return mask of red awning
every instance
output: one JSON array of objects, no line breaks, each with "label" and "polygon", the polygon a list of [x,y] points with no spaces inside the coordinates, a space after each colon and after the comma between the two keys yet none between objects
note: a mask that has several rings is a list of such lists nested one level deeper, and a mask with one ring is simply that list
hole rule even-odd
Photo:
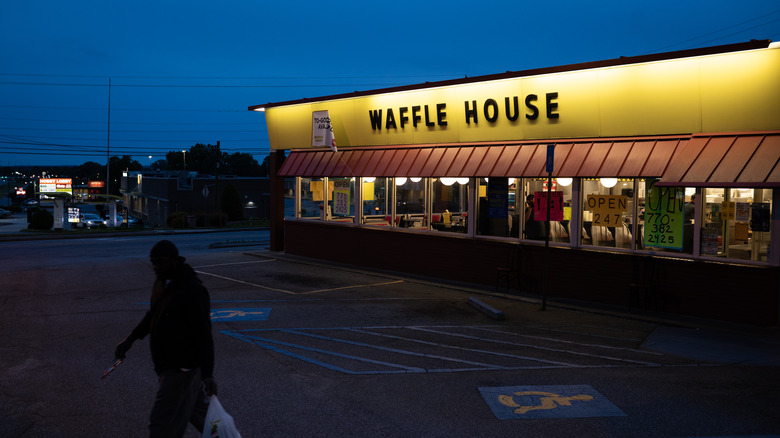
[{"label": "red awning", "polygon": [[[632,178],[661,177],[660,185],[715,187],[780,187],[780,132],[774,132],[707,135],[697,135],[689,137],[632,138],[556,141],[554,177],[619,177]],[[545,177],[546,143],[485,143],[465,145],[454,144],[357,148],[333,152],[328,149],[306,150],[293,150],[280,170],[279,176],[328,177]]]},{"label": "red awning", "polygon": [[[540,177],[546,176],[545,168],[547,143],[486,143],[465,145],[459,144],[402,146],[343,149],[338,152],[325,149],[291,151],[279,172],[279,176],[326,177]],[[603,139],[551,142],[556,145],[553,177],[661,177],[675,154],[688,141],[688,137],[664,137],[660,138]]]},{"label": "red awning", "polygon": [[770,187],[780,187],[780,131],[767,132],[708,135],[695,135],[680,150],[657,185],[675,186],[751,188]]}]

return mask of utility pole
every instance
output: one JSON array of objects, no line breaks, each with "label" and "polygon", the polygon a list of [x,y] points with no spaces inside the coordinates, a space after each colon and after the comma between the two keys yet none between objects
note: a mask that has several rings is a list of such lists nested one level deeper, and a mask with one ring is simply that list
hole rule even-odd
[{"label": "utility pole", "polygon": [[216,150],[217,156],[216,167],[215,190],[215,213],[220,213],[219,196],[219,188],[220,166],[221,158],[220,141],[217,141]]},{"label": "utility pole", "polygon": [[109,76],[108,85],[108,105],[107,134],[106,163],[106,201],[108,201],[109,190],[110,184],[110,172],[109,168],[110,164],[110,119],[111,97],[111,79]]}]

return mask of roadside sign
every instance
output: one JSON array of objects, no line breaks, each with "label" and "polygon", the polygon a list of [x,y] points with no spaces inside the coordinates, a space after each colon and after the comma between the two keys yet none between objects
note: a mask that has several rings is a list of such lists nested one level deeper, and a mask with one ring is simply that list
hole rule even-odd
[{"label": "roadside sign", "polygon": [[554,149],[555,145],[553,144],[549,144],[548,143],[547,148],[547,149],[546,172],[550,173],[553,172],[554,164]]}]

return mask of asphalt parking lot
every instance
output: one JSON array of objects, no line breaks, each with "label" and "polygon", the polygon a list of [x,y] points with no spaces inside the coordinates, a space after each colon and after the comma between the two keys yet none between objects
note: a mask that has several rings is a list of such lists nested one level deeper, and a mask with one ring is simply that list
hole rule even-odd
[{"label": "asphalt parking lot", "polygon": [[[220,388],[220,398],[245,437],[374,437],[484,437],[523,436],[664,437],[780,435],[776,408],[780,392],[778,348],[774,331],[683,321],[672,322],[551,301],[544,312],[533,298],[496,295],[488,291],[327,264],[265,251],[262,247],[209,249],[216,236],[165,236],[175,241],[210,290],[217,359],[215,375]],[[3,368],[0,435],[12,437],[142,437],[156,385],[146,341],[136,343],[125,362],[105,381],[99,378],[110,364],[114,345],[139,321],[148,305],[150,274],[146,253],[158,236],[27,243],[0,242],[0,249],[38,255],[37,264],[13,260],[0,269],[4,282],[0,364]],[[502,312],[505,318],[498,321],[470,304],[472,297]],[[198,436],[192,428],[187,436]]]}]

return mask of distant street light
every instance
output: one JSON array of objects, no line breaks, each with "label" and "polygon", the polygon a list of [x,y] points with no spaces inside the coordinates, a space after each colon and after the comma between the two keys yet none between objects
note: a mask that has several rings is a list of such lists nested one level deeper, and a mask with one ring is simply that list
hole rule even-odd
[{"label": "distant street light", "polygon": [[184,170],[186,170],[186,150],[182,150],[183,156]]},{"label": "distant street light", "polygon": [[151,171],[152,163],[152,156],[150,155],[148,156],[149,160],[149,167]]}]

